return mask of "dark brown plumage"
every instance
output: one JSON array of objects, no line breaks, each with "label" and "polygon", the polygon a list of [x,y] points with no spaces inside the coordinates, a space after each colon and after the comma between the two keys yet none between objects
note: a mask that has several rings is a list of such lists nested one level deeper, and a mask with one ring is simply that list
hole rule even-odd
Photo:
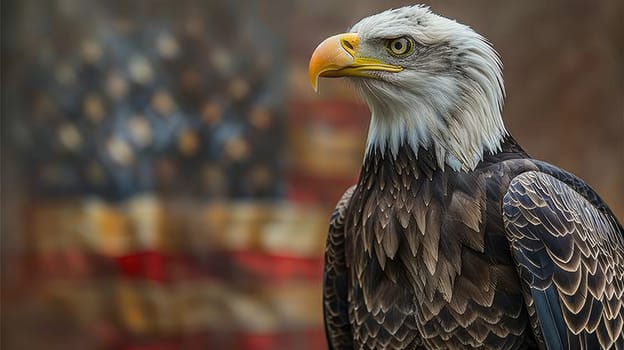
[{"label": "dark brown plumage", "polygon": [[[624,230],[598,198],[584,197],[583,193],[591,194],[591,190],[578,181],[564,182],[572,178],[559,179],[557,170],[542,164],[542,169],[522,173],[513,179],[503,200],[504,222],[512,253],[518,264],[525,298],[530,301],[528,308],[533,315],[537,307],[537,316],[532,319],[535,328],[541,331],[542,339],[550,348],[624,348],[623,324],[624,320]],[[555,327],[543,327],[552,323]],[[542,326],[536,324],[538,319]]]},{"label": "dark brown plumage", "polygon": [[[617,348],[624,346],[622,331],[623,252],[622,229],[592,190],[573,176],[544,163],[531,159],[508,137],[501,152],[487,155],[474,171],[462,172],[436,169],[436,161],[431,153],[421,149],[417,157],[409,147],[402,147],[396,157],[375,151],[366,157],[357,186],[348,190],[338,205],[331,221],[326,254],[324,303],[329,343],[333,349],[369,349],[456,348],[477,347],[499,349],[545,348],[544,333],[537,320],[543,318],[535,310],[535,294],[562,305],[562,316],[547,328],[557,328],[561,320],[569,329],[570,347],[581,339],[589,344],[586,348],[606,347],[615,343]],[[531,221],[536,225],[547,222],[547,231],[530,230]]]}]

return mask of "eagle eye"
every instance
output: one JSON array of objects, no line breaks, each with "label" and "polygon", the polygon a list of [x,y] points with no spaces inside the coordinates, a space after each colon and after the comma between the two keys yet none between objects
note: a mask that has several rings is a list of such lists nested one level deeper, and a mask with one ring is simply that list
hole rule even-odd
[{"label": "eagle eye", "polygon": [[386,48],[389,53],[393,56],[398,57],[404,57],[412,53],[414,49],[414,42],[412,38],[408,36],[403,36],[401,37],[387,40],[386,44]]}]

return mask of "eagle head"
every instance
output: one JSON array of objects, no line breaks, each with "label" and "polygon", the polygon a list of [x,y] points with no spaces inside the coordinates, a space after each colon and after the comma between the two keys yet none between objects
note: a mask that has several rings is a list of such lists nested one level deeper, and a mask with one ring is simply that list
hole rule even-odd
[{"label": "eagle head", "polygon": [[474,169],[485,152],[495,152],[500,149],[502,140],[507,133],[502,120],[501,111],[505,94],[499,56],[486,39],[467,26],[433,13],[425,6],[410,6],[390,10],[362,19],[347,32],[327,38],[316,48],[310,60],[309,75],[312,86],[316,91],[319,77],[348,77],[368,105],[372,114],[367,145],[367,155],[377,150],[384,154],[388,148],[395,157],[401,145],[409,145],[417,155],[420,147],[434,153],[440,168],[447,166],[456,171]]}]

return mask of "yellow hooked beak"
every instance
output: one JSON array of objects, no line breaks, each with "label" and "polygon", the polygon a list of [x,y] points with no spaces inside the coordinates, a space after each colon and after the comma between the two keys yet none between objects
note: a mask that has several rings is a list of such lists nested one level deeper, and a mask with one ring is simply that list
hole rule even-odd
[{"label": "yellow hooked beak", "polygon": [[345,33],[336,35],[328,38],[318,45],[311,57],[309,65],[309,76],[310,82],[314,90],[318,91],[318,77],[340,77],[347,76],[374,77],[369,73],[372,71],[377,71],[398,72],[404,69],[399,66],[386,64],[376,59],[363,57],[358,56],[359,38],[356,33]]}]

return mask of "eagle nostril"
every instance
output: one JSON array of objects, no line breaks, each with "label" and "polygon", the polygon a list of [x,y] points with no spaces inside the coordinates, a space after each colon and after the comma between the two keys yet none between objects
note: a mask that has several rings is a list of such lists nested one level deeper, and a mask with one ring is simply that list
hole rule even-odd
[{"label": "eagle nostril", "polygon": [[342,43],[343,47],[345,47],[350,50],[353,51],[354,49],[353,45],[347,40],[346,39],[342,39]]}]

